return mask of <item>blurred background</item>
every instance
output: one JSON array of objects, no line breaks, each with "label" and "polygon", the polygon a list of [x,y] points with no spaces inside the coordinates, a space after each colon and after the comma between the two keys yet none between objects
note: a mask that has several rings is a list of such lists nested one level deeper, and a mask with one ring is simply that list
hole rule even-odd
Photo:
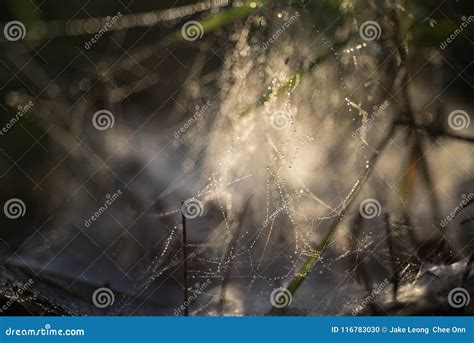
[{"label": "blurred background", "polygon": [[474,127],[472,115],[474,18],[471,1],[325,0],[272,0],[148,1],[142,0],[94,1],[2,0],[0,4],[0,261],[0,312],[8,315],[473,315],[474,278],[471,270],[474,250]]}]

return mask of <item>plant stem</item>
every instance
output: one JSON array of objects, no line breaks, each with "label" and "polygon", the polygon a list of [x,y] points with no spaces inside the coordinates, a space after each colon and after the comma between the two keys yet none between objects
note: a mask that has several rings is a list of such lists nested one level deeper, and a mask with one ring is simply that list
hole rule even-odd
[{"label": "plant stem", "polygon": [[258,99],[255,103],[250,105],[244,110],[240,113],[240,117],[248,115],[251,111],[263,106],[265,102],[269,100],[272,95],[278,96],[287,92],[292,89],[296,87],[300,80],[302,76],[312,71],[315,67],[319,65],[330,57],[331,57],[333,52],[345,46],[349,40],[354,36],[351,35],[342,41],[336,42],[332,47],[328,47],[324,49],[320,56],[311,62],[307,68],[301,68],[296,71],[293,75],[289,77],[282,83],[276,87],[264,92]]},{"label": "plant stem", "polygon": [[[379,145],[370,159],[368,168],[362,173],[359,179],[349,195],[341,211],[334,220],[326,234],[319,245],[314,248],[314,254],[307,259],[303,265],[290,282],[287,288],[291,293],[293,295],[305,279],[307,274],[311,271],[320,258],[321,254],[325,251],[329,244],[334,233],[355,199],[363,185],[370,175],[376,162],[390,141],[395,131],[395,126],[392,125],[387,135]],[[273,307],[272,312],[278,311]]]},{"label": "plant stem", "polygon": [[[245,18],[265,4],[265,1],[257,1],[257,6],[251,6],[250,2],[245,3],[242,7],[233,7],[216,14],[209,18],[204,20],[200,21],[203,30],[202,34],[211,32],[221,28],[230,23],[239,19]],[[184,40],[181,30],[177,30],[179,31],[174,32],[164,39],[164,45],[180,42]]]},{"label": "plant stem", "polygon": [[435,136],[444,136],[450,138],[459,140],[464,141],[467,143],[471,143],[474,142],[474,137],[467,136],[459,134],[453,132],[449,132],[444,130],[436,130],[432,128],[422,125],[410,123],[406,121],[398,121],[397,120],[396,125],[408,125],[416,129],[425,131],[428,134]]}]

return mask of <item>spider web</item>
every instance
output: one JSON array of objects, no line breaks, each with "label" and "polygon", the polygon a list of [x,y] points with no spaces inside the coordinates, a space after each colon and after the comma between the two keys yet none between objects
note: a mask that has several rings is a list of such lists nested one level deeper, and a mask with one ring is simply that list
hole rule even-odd
[{"label": "spider web", "polygon": [[[70,62],[81,72],[73,74],[68,96],[58,96],[63,86],[53,79],[47,89],[47,99],[14,89],[10,93],[10,106],[33,99],[44,130],[48,135],[49,157],[54,167],[49,169],[57,180],[68,179],[71,185],[48,193],[67,201],[53,201],[45,221],[8,259],[3,272],[13,280],[23,280],[33,274],[37,279],[34,290],[47,302],[69,314],[172,314],[184,303],[189,303],[190,315],[237,315],[268,314],[279,298],[272,298],[273,291],[286,287],[308,258],[318,256],[318,261],[283,309],[289,314],[345,314],[360,310],[377,301],[389,302],[396,283],[404,280],[399,297],[417,297],[416,288],[427,279],[426,269],[410,250],[403,249],[400,236],[417,227],[402,221],[407,205],[396,183],[398,170],[385,158],[377,168],[371,157],[381,155],[378,144],[386,136],[398,99],[383,92],[384,74],[379,62],[386,58],[378,42],[366,42],[354,32],[350,17],[337,34],[310,30],[311,15],[302,7],[263,8],[234,25],[226,39],[221,32],[192,44],[199,49],[194,58],[181,60],[186,53],[172,51],[159,43],[142,43],[119,57],[80,50],[80,62]],[[107,35],[101,37],[101,44],[115,46],[128,30],[164,24],[177,24],[206,12],[219,13],[229,2],[213,1],[156,12],[125,15]],[[35,30],[41,39],[60,37],[99,32],[108,18],[92,18],[45,30]],[[80,118],[90,118],[98,102],[115,114],[115,129],[103,131],[55,116],[56,111],[67,111]],[[161,87],[169,59],[186,66],[187,80],[171,95]],[[91,293],[100,286],[112,289],[115,297],[114,305],[100,310],[91,301]],[[82,223],[119,189],[122,195],[89,230]],[[361,199],[375,199],[380,207],[374,218],[361,218],[359,203]],[[331,223],[344,214],[343,219],[323,252],[316,249],[330,229]],[[182,202],[196,202],[198,216],[187,218]],[[390,141],[391,154],[403,151],[403,135]],[[34,188],[52,187],[48,173]],[[149,97],[161,91],[165,92],[158,107]],[[218,67],[208,70],[209,59],[218,59]],[[386,100],[389,106],[369,121]],[[183,246],[188,251],[187,267],[184,271]],[[267,38],[286,28],[270,45]],[[20,286],[4,285],[13,295]],[[183,242],[183,224],[187,224],[187,241]],[[366,183],[364,174],[369,168],[373,172]],[[468,259],[454,268],[460,273]],[[144,104],[130,106],[131,98]],[[363,182],[362,193],[351,204]],[[190,289],[183,294],[185,277]],[[387,223],[384,214],[394,214]],[[32,68],[32,76],[42,73]],[[171,133],[181,132],[179,139]]]}]

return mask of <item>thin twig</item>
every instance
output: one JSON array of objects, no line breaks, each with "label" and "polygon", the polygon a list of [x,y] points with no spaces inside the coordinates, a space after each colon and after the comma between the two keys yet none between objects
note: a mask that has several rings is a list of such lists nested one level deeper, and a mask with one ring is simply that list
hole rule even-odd
[{"label": "thin twig", "polygon": [[416,124],[412,123],[410,123],[407,121],[400,120],[395,122],[396,125],[407,125],[416,129],[422,130],[429,134],[433,136],[444,136],[450,138],[464,141],[469,143],[473,143],[474,141],[474,137],[467,136],[451,132],[449,132],[445,130],[436,129],[423,125]]}]

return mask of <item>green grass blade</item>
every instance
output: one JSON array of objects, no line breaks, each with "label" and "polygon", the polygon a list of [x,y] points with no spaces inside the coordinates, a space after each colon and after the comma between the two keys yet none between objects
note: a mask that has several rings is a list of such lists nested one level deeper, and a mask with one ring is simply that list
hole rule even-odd
[{"label": "green grass blade", "polygon": [[[234,7],[223,11],[207,19],[200,21],[203,29],[203,34],[209,33],[225,26],[226,25],[239,19],[245,18],[258,9],[266,2],[264,1],[253,1],[254,5],[251,6],[249,2],[240,7]],[[165,40],[165,44],[171,44],[183,41],[184,39],[181,30],[177,30],[177,31],[168,36]]]},{"label": "green grass blade", "polygon": [[[307,275],[313,268],[319,260],[322,253],[325,251],[329,244],[333,235],[364,184],[370,175],[372,170],[378,159],[390,141],[395,131],[395,127],[393,124],[387,135],[379,145],[369,161],[369,166],[362,174],[349,195],[345,205],[336,218],[335,218],[328,231],[318,246],[314,248],[314,254],[307,259],[303,265],[290,282],[287,288],[291,293],[293,295],[305,279]],[[278,308],[273,308],[272,313],[278,312]]]}]

